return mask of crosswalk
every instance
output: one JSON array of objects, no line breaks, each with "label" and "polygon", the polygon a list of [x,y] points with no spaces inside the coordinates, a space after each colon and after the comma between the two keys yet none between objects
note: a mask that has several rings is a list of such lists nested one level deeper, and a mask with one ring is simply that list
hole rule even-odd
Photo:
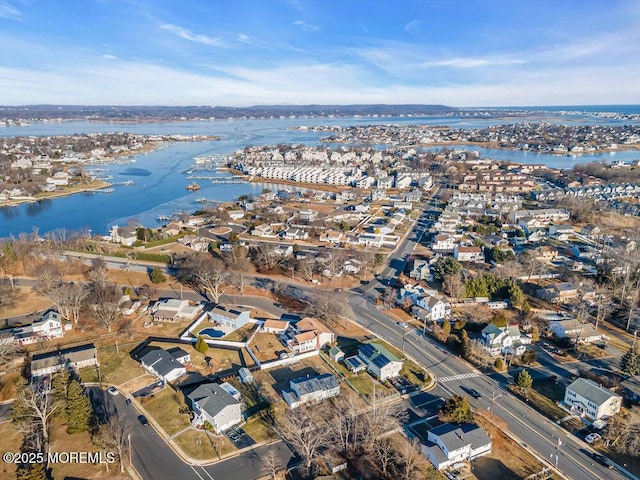
[{"label": "crosswalk", "polygon": [[454,376],[440,377],[438,378],[438,382],[447,382],[459,380],[468,378],[472,378],[477,377],[482,375],[479,371],[475,370],[472,370],[474,371],[468,373],[455,375]]}]

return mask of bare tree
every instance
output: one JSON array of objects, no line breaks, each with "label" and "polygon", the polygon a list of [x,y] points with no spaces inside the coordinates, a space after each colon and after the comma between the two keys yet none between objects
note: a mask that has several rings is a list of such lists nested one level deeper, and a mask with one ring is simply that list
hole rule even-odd
[{"label": "bare tree", "polygon": [[80,284],[70,283],[59,283],[47,291],[46,295],[53,304],[56,309],[64,317],[72,321],[77,326],[82,305],[89,292],[83,288]]},{"label": "bare tree", "polygon": [[389,472],[389,468],[392,463],[397,457],[395,447],[389,437],[383,437],[375,443],[373,451],[373,456],[380,468],[381,472],[384,476],[387,476]]},{"label": "bare tree", "polygon": [[47,447],[49,442],[49,433],[50,419],[59,409],[63,408],[63,404],[54,394],[53,390],[48,386],[42,383],[32,383],[30,384],[25,381],[18,389],[18,393],[13,408],[13,419],[18,428],[24,431],[34,429],[42,440],[42,446]]},{"label": "bare tree", "polygon": [[224,293],[229,285],[230,273],[225,269],[224,265],[221,261],[213,259],[207,259],[194,269],[193,276],[194,280],[204,291],[207,297],[214,302],[218,303],[220,298]]},{"label": "bare tree", "polygon": [[416,478],[422,458],[421,457],[419,441],[415,438],[410,441],[406,442],[402,450],[402,457],[401,478],[404,480],[412,480]]},{"label": "bare tree", "polygon": [[282,421],[275,426],[275,430],[277,434],[292,445],[303,459],[305,470],[310,471],[323,447],[325,447],[330,435],[330,429],[326,422],[327,418],[326,413],[326,408],[321,405],[309,408],[301,407],[291,410],[286,410]]},{"label": "bare tree", "polygon": [[611,417],[608,428],[604,437],[604,442],[606,446],[613,448],[616,452],[635,456],[640,455],[640,407],[632,407],[625,415],[621,414]]},{"label": "bare tree", "polygon": [[322,263],[331,279],[335,276],[341,273],[346,259],[344,252],[340,250],[335,250],[337,251],[332,251],[326,256],[322,259]]},{"label": "bare tree", "polygon": [[22,354],[22,347],[16,343],[13,342],[9,343],[0,343],[0,368],[2,368],[16,359]]},{"label": "bare tree", "polygon": [[376,395],[373,399],[373,408],[363,415],[363,419],[364,425],[362,430],[363,434],[363,446],[366,452],[372,452],[374,446],[382,434],[394,431],[399,429],[404,418],[405,414],[398,409],[396,405],[387,404],[379,405],[380,398]]},{"label": "bare tree", "polygon": [[58,284],[63,280],[63,274],[58,264],[49,260],[42,262],[36,267],[38,274],[35,290],[45,294]]},{"label": "bare tree", "polygon": [[121,316],[119,305],[120,305],[121,293],[119,289],[115,284],[107,283],[97,288],[95,286],[92,290],[91,295],[88,299],[90,303],[90,310],[91,314],[96,321],[110,332],[113,325]]},{"label": "bare tree", "polygon": [[312,314],[317,317],[323,320],[332,321],[338,324],[338,319],[343,315],[346,302],[344,295],[337,293],[325,291],[321,291],[313,295],[310,303]]},{"label": "bare tree", "polygon": [[353,396],[338,396],[333,403],[333,414],[332,443],[336,444],[343,452],[348,453],[354,451],[359,444],[359,440],[362,434],[361,429],[362,427],[361,410],[358,404],[358,400]]},{"label": "bare tree", "polygon": [[276,251],[276,246],[270,243],[263,243],[252,250],[252,256],[257,267],[264,271],[270,271],[274,270],[285,261],[284,255],[279,255]]},{"label": "bare tree", "polygon": [[464,283],[462,280],[462,276],[458,273],[459,274],[445,275],[443,286],[448,294],[455,302],[464,295]]},{"label": "bare tree", "polygon": [[101,425],[98,437],[98,442],[101,447],[116,454],[119,461],[121,473],[124,473],[125,458],[129,455],[129,449],[128,438],[130,434],[126,423],[117,415],[111,415],[106,424]]},{"label": "bare tree", "polygon": [[261,456],[261,460],[263,464],[263,468],[267,475],[271,478],[275,480],[279,480],[284,479],[284,468],[274,448],[270,448],[265,455]]},{"label": "bare tree", "polygon": [[301,275],[305,280],[309,281],[313,280],[314,273],[316,273],[317,267],[317,263],[314,259],[304,258],[299,261],[297,267],[298,265],[298,270]]}]

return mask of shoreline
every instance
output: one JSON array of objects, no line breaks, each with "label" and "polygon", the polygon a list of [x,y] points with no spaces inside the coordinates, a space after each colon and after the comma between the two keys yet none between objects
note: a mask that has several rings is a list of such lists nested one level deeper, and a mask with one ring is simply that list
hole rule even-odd
[{"label": "shoreline", "polygon": [[71,189],[67,191],[45,192],[40,192],[37,197],[33,196],[10,200],[0,204],[0,208],[7,207],[15,207],[22,204],[35,203],[44,200],[49,200],[62,197],[70,196],[79,193],[83,193],[96,192],[106,188],[111,187],[111,183],[99,181],[93,181],[94,185],[90,185],[71,187]]}]

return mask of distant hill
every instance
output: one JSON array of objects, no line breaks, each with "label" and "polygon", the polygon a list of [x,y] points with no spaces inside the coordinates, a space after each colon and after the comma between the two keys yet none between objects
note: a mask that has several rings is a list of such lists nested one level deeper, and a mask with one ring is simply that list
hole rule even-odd
[{"label": "distant hill", "polygon": [[0,119],[67,119],[157,121],[220,118],[232,118],[253,117],[264,118],[284,116],[308,116],[319,117],[364,115],[362,116],[381,115],[430,115],[457,112],[457,109],[443,105],[424,105],[414,104],[396,105],[376,104],[374,105],[259,105],[246,107],[172,106],[108,106],[46,105],[0,106]]}]

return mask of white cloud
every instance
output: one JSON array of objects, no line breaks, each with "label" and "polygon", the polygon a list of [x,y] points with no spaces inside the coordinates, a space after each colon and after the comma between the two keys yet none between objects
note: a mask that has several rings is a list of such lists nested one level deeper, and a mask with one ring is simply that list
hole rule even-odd
[{"label": "white cloud", "polygon": [[299,27],[306,31],[319,31],[319,27],[316,25],[310,24],[307,22],[303,20],[297,20],[293,22],[292,21],[292,25]]},{"label": "white cloud", "polygon": [[9,2],[4,0],[0,0],[0,18],[4,18],[14,20],[22,20],[23,16],[22,12]]},{"label": "white cloud", "polygon": [[103,59],[112,60],[116,60],[117,58],[116,56],[109,54],[105,54],[101,56]]},{"label": "white cloud", "polygon": [[196,34],[192,32],[188,29],[175,25],[171,24],[164,24],[159,27],[164,30],[172,33],[181,38],[186,40],[211,46],[222,46],[223,42],[220,38],[216,37],[212,37],[207,35],[201,34]]},{"label": "white cloud", "polygon": [[417,19],[411,21],[405,25],[404,30],[412,35],[416,36],[417,35],[417,31],[422,23],[422,21]]},{"label": "white cloud", "polygon": [[441,67],[468,68],[485,67],[505,65],[511,65],[526,64],[525,60],[514,58],[499,58],[501,57],[494,58],[490,57],[484,58],[474,58],[461,57],[457,58],[445,59],[436,61],[424,62],[421,65],[425,67]]}]

